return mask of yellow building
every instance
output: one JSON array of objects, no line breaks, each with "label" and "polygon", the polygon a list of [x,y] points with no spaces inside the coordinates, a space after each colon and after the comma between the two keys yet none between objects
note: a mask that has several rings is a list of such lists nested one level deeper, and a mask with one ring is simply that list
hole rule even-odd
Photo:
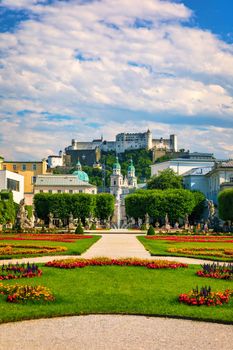
[{"label": "yellow building", "polygon": [[3,170],[3,164],[2,166],[4,159],[4,158],[0,156],[0,170]]},{"label": "yellow building", "polygon": [[[41,160],[43,161],[27,161],[23,162],[19,161],[3,161],[2,166],[3,170],[6,170],[17,173],[24,176],[24,188],[25,202],[27,205],[31,205],[33,201],[34,185],[36,180],[36,176],[39,175],[43,175],[47,173],[47,163],[45,159]],[[0,170],[1,168],[1,159],[0,161]]]}]

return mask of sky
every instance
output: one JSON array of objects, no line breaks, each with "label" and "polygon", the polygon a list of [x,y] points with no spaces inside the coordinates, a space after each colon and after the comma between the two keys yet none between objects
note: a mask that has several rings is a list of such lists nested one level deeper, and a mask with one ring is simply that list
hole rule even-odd
[{"label": "sky", "polygon": [[0,155],[7,160],[39,160],[62,150],[70,144],[73,138],[80,141],[90,141],[103,135],[105,140],[114,140],[117,133],[124,132],[143,132],[150,128],[154,138],[167,137],[171,134],[178,135],[178,147],[186,150],[213,153],[219,159],[233,158],[233,2],[228,0],[35,0],[0,0]]}]

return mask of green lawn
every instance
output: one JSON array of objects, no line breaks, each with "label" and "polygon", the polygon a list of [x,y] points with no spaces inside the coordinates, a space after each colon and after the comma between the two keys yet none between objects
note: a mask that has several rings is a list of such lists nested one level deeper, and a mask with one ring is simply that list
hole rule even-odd
[{"label": "green lawn", "polygon": [[231,262],[233,261],[231,257],[227,258],[218,257],[214,256],[211,256],[207,254],[197,255],[177,253],[173,252],[169,252],[168,249],[173,248],[187,248],[191,250],[194,248],[223,248],[233,250],[233,243],[227,243],[221,242],[217,243],[213,242],[177,242],[162,240],[151,240],[146,238],[142,236],[137,236],[138,239],[150,253],[153,256],[177,256],[190,257],[199,259],[203,259],[219,261],[226,261]]},{"label": "green lawn", "polygon": [[[198,266],[191,266],[187,269],[169,270],[154,270],[143,267],[130,267],[108,266],[98,267],[90,266],[84,268],[67,270],[48,267],[42,267],[43,273],[42,277],[27,279],[19,279],[16,283],[35,285],[39,284],[49,287],[54,294],[56,299],[55,303],[38,305],[32,304],[19,305],[5,302],[5,296],[0,296],[0,322],[16,321],[17,320],[69,315],[92,314],[135,314],[186,318],[227,323],[233,323],[233,297],[229,304],[213,307],[201,306],[197,307],[180,304],[177,299],[180,293],[184,293],[189,291],[197,285],[200,287],[206,285],[211,286],[213,291],[224,290],[228,288],[233,289],[233,281],[227,281],[203,278],[196,276],[195,273],[199,268]],[[16,281],[11,280],[2,282],[5,284],[9,283],[13,285]]]},{"label": "green lawn", "polygon": [[48,255],[80,255],[88,249],[97,241],[102,237],[100,236],[94,236],[91,238],[76,240],[78,241],[69,243],[67,242],[62,242],[42,241],[24,240],[20,241],[8,240],[1,240],[0,243],[2,243],[6,244],[7,243],[12,244],[15,246],[19,245],[32,246],[47,246],[51,247],[60,246],[65,247],[68,249],[66,251],[62,252],[53,252],[45,254],[32,254],[4,255],[0,255],[0,260],[7,259],[15,259],[25,257],[45,256]]}]

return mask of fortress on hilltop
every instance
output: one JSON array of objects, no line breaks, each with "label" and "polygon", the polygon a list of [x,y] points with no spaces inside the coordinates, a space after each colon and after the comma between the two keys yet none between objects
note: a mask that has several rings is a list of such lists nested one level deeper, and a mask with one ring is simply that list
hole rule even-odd
[{"label": "fortress on hilltop", "polygon": [[109,151],[113,151],[117,153],[123,153],[127,150],[145,149],[149,150],[154,148],[168,151],[177,152],[177,135],[170,135],[169,139],[160,138],[156,139],[153,139],[151,131],[147,130],[146,132],[140,133],[121,133],[116,135],[115,141],[109,141],[103,140],[103,137],[96,139],[91,142],[80,142],[74,139],[72,140],[72,144],[65,149],[66,151],[75,150],[96,149],[97,146],[103,151],[107,152]]},{"label": "fortress on hilltop", "polygon": [[152,150],[154,159],[156,154],[157,157],[162,156],[166,153],[176,152],[178,151],[177,136],[173,134],[169,138],[165,139],[162,137],[154,139],[150,130],[149,129],[145,132],[133,133],[121,133],[117,134],[114,141],[103,140],[103,137],[89,141],[84,141],[84,142],[73,139],[68,147],[66,147],[64,152],[60,151],[60,156],[49,156],[48,161],[49,167],[62,166],[62,164],[76,164],[79,159],[81,160],[83,164],[91,166],[94,164],[99,162],[101,156],[101,152],[114,152],[117,154],[123,153],[126,151],[143,149],[148,150]]}]

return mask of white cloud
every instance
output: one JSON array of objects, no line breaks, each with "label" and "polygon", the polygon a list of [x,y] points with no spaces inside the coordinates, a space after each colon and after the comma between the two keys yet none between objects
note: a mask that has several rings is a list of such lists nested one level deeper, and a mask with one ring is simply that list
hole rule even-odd
[{"label": "white cloud", "polygon": [[[231,148],[221,142],[221,131],[213,128],[222,123],[231,123],[233,115],[233,46],[225,43],[208,31],[187,27],[184,23],[191,18],[192,12],[182,4],[156,0],[103,0],[82,4],[78,1],[63,2],[58,0],[49,6],[38,5],[36,0],[3,0],[2,5],[15,9],[27,9],[40,16],[39,22],[33,19],[21,23],[14,33],[2,33],[0,46],[4,54],[1,63],[0,87],[5,96],[2,103],[0,120],[12,118],[12,136],[5,137],[2,152],[9,155],[7,143],[12,139],[20,145],[11,155],[28,154],[33,150],[35,156],[45,157],[47,151],[59,146],[59,138],[70,139],[73,133],[82,130],[89,135],[94,132],[85,125],[96,120],[115,132],[122,130],[128,125],[139,130],[141,117],[136,114],[128,122],[121,125],[107,119],[106,114],[100,112],[105,108],[120,108],[143,113],[148,112],[155,115],[175,116],[171,133],[177,132],[175,124],[179,115],[187,117],[186,126],[188,133],[194,128],[188,125],[193,117],[200,120],[207,117],[212,120],[212,128],[208,135],[218,137],[212,149],[219,149],[225,155],[227,150],[231,153]],[[72,118],[65,122],[44,119],[44,113],[68,115]],[[193,130],[198,140],[196,144],[211,148],[206,142],[206,134]],[[23,110],[32,111],[24,118],[16,113]],[[9,125],[1,123],[1,131],[5,134]],[[96,110],[91,116],[86,113],[87,108]],[[224,132],[232,135],[232,130],[224,128]],[[23,130],[22,119],[26,124]],[[54,127],[59,136],[55,136]],[[26,152],[22,152],[22,143]],[[38,151],[32,144],[38,145]],[[27,138],[26,133],[32,135]],[[231,143],[230,138],[225,139]],[[141,28],[136,26],[141,23]]]}]

